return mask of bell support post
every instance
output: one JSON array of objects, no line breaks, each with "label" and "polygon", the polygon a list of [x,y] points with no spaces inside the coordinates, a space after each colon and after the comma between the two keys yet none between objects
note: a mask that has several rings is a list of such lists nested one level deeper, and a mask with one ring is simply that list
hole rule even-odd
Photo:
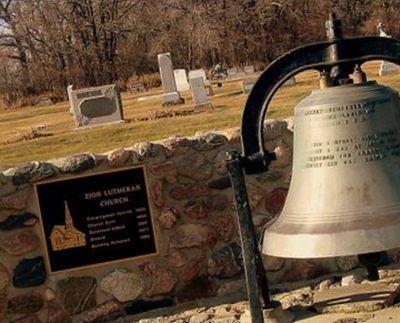
[{"label": "bell support post", "polygon": [[[263,123],[270,103],[277,90],[290,78],[303,71],[312,70],[331,72],[333,68],[340,66],[348,71],[353,70],[355,66],[371,60],[383,60],[400,64],[400,41],[391,38],[377,37],[361,37],[357,38],[335,39],[299,47],[283,55],[270,64],[259,77],[248,97],[243,111],[241,129],[243,166],[247,174],[260,173],[268,170],[268,166],[274,156],[263,147]],[[342,51],[343,55],[332,56],[332,45],[341,45],[336,47]],[[337,57],[337,60],[332,60],[332,57]]]},{"label": "bell support post", "polygon": [[[271,302],[269,288],[266,275],[261,256],[259,251],[255,232],[251,214],[241,162],[241,158],[238,152],[233,151],[228,153],[226,157],[228,171],[234,191],[236,208],[238,216],[239,231],[242,249],[242,253],[246,280],[246,286],[247,294],[250,306],[250,311],[253,323],[263,323],[263,308],[272,308],[276,303]],[[260,299],[260,295],[264,303],[263,305]]]}]

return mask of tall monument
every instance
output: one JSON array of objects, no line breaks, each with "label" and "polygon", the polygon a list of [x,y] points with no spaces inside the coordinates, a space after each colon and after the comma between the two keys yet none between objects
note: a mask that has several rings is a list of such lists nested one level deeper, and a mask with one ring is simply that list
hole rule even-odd
[{"label": "tall monument", "polygon": [[[379,76],[381,76],[398,72],[399,68],[399,66],[393,63],[385,61],[381,61],[379,72]],[[391,38],[391,36],[386,33],[383,29],[383,25],[382,22],[379,22],[377,26],[377,28],[379,32],[379,36],[382,37]]]},{"label": "tall monument", "polygon": [[163,100],[164,101],[163,106],[168,106],[180,104],[184,104],[184,99],[180,97],[180,94],[177,89],[175,78],[173,70],[172,58],[170,53],[163,53],[158,55],[158,59],[159,69],[162,83],[163,93],[164,91]]}]

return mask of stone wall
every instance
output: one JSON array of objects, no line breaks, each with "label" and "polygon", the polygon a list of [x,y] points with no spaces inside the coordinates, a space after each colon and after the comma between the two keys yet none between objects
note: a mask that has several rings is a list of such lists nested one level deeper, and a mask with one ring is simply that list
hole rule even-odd
[{"label": "stone wall", "polygon": [[[241,255],[231,188],[224,188],[215,180],[227,175],[224,159],[226,151],[240,148],[239,128],[213,133],[202,133],[190,138],[176,137],[154,143],[139,143],[130,148],[118,149],[102,155],[86,153],[46,162],[31,162],[0,173],[0,319],[6,322],[28,317],[25,322],[69,322],[73,317],[81,322],[91,322],[100,317],[115,317],[134,313],[138,310],[143,310],[153,302],[160,306],[231,293],[242,287],[243,272],[241,262]],[[153,216],[160,253],[153,257],[64,273],[47,275],[44,261],[44,251],[38,223],[38,208],[33,191],[33,183],[49,178],[60,177],[67,178],[77,174],[95,172],[143,163],[147,165]],[[266,146],[276,152],[278,159],[272,165],[270,173],[246,177],[254,223],[259,234],[263,225],[278,215],[283,205],[290,181],[292,153],[292,133],[287,121],[268,120],[266,124]],[[308,260],[296,261],[268,257],[264,259],[266,268],[273,283],[311,279],[330,271],[347,271],[357,266],[357,260],[352,257],[316,261]]]}]

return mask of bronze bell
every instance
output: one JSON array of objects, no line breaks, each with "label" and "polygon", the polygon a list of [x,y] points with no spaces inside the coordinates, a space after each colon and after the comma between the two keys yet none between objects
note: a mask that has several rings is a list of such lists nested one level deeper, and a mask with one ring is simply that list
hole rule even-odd
[{"label": "bronze bell", "polygon": [[278,218],[265,230],[262,252],[268,255],[295,258],[310,258],[352,255],[386,250],[400,246],[400,109],[398,93],[390,88],[378,84],[374,81],[353,84],[347,84],[315,90],[295,107],[294,118],[294,143],[292,177],[288,194],[283,210]]}]

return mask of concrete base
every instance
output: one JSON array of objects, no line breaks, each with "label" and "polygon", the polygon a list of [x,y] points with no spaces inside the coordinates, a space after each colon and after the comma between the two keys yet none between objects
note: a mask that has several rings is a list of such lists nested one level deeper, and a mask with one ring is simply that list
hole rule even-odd
[{"label": "concrete base", "polygon": [[197,111],[200,110],[211,110],[213,109],[213,105],[210,103],[204,103],[206,104],[195,105],[194,107]]},{"label": "concrete base", "polygon": [[126,123],[126,120],[118,120],[120,121],[115,121],[111,122],[103,123],[96,124],[84,126],[76,127],[72,130],[76,131],[83,130],[97,127],[102,126],[114,125],[115,124]]},{"label": "concrete base", "polygon": [[314,295],[314,308],[320,313],[347,313],[370,312],[382,309],[392,305],[395,299],[400,293],[400,285],[389,285],[381,283],[372,283],[370,284],[360,284],[318,291]]},{"label": "concrete base", "polygon": [[172,106],[182,104],[186,103],[184,102],[186,101],[182,98],[181,97],[179,92],[169,92],[171,93],[166,93],[163,95],[163,99],[164,103],[162,104],[163,108],[165,106]]}]

